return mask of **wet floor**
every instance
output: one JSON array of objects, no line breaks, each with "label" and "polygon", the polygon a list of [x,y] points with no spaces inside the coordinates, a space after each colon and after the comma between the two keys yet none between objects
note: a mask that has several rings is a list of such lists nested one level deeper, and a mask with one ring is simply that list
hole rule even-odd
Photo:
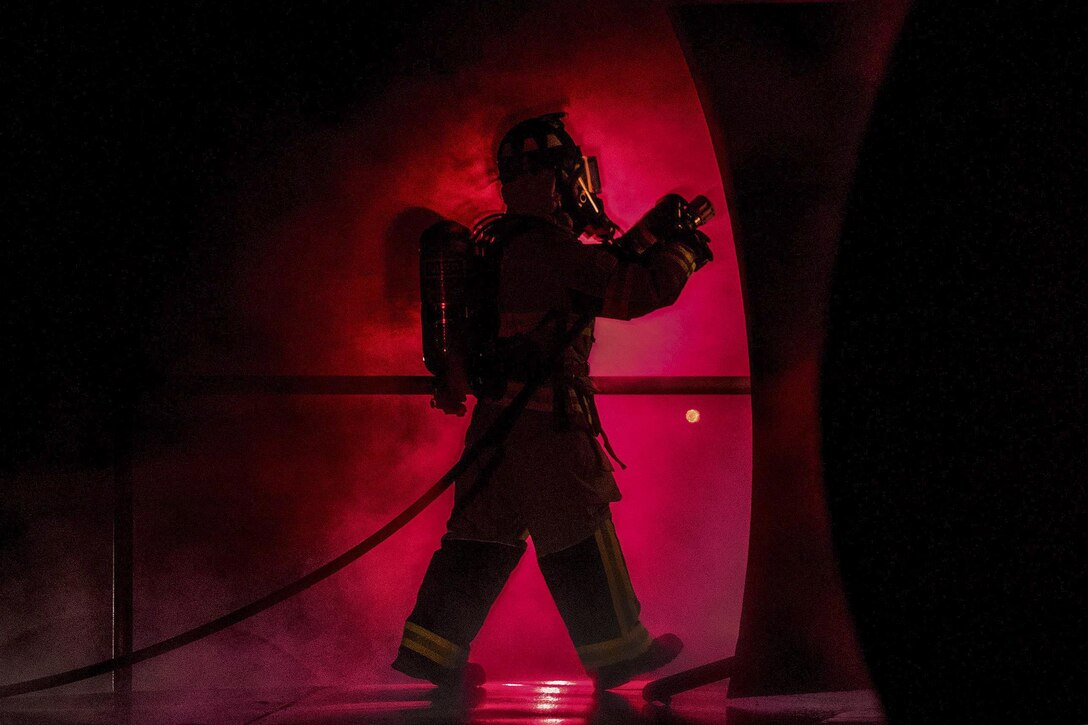
[{"label": "wet floor", "polygon": [[[554,680],[491,683],[463,695],[451,696],[426,687],[412,685],[345,688],[329,686],[267,689],[136,692],[127,718],[130,722],[163,725],[217,725],[221,723],[299,724],[306,723],[360,723],[397,724],[427,723],[534,724],[543,725],[673,723],[679,725],[801,723],[881,723],[879,708],[871,693],[861,692],[728,700],[726,684],[711,685],[674,697],[668,707],[649,705],[643,700],[640,681],[606,693],[595,693],[589,681]],[[0,700],[0,723],[85,723],[92,724],[124,722],[126,712],[115,709],[110,694],[47,694]]]}]

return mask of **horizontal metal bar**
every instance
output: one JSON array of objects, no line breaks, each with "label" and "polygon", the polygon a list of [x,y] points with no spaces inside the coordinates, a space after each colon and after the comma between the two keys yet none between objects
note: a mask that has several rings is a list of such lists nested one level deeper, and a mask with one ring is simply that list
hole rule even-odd
[{"label": "horizontal metal bar", "polygon": [[[200,395],[270,394],[275,395],[431,395],[433,377],[426,376],[259,375],[203,375],[173,377],[172,383],[190,393]],[[600,393],[608,395],[745,395],[750,393],[750,379],[746,376],[599,376],[592,378]]]},{"label": "horizontal metal bar", "polygon": [[746,376],[600,376],[592,378],[601,394],[620,395],[673,395],[677,394],[732,395],[750,395],[750,378]]}]

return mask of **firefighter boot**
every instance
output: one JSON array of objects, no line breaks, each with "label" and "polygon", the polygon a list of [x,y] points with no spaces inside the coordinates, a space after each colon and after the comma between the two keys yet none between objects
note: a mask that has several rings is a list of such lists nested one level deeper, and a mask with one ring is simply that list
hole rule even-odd
[{"label": "firefighter boot", "polygon": [[683,648],[683,643],[679,637],[670,633],[655,638],[644,653],[632,659],[599,668],[593,677],[597,689],[602,690],[612,689],[629,681],[636,675],[651,672],[671,662]]},{"label": "firefighter boot", "polygon": [[402,649],[393,663],[393,668],[411,677],[428,681],[441,688],[450,690],[471,689],[482,686],[486,680],[486,674],[483,667],[477,663],[469,662],[458,668],[448,668],[438,665],[430,659],[413,651]]},{"label": "firefighter boot", "polygon": [[412,677],[427,680],[444,688],[477,687],[484,683],[484,671],[480,665],[468,662],[469,646],[481,627],[489,610],[524,551],[525,543],[519,546],[444,538],[441,547],[433,556],[419,591],[416,604],[405,625],[402,641],[393,668]]}]

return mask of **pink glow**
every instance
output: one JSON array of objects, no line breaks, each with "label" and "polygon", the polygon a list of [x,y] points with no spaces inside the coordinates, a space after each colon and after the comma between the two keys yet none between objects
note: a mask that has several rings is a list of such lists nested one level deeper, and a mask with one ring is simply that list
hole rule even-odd
[{"label": "pink glow", "polygon": [[[297,191],[298,201],[279,217],[251,225],[253,252],[236,269],[239,307],[254,351],[244,356],[195,357],[186,364],[201,371],[327,374],[425,374],[420,352],[415,237],[386,234],[406,208],[424,207],[467,224],[500,206],[491,153],[504,118],[521,109],[569,111],[568,126],[587,152],[599,155],[607,208],[620,225],[630,225],[662,194],[708,195],[719,214],[704,230],[712,237],[717,260],[696,276],[677,305],[632,322],[600,321],[592,370],[599,375],[746,375],[747,357],[738,275],[720,177],[696,93],[664,11],[596,7],[592,19],[596,32],[529,34],[543,18],[524,17],[523,42],[482,40],[477,57],[463,60],[449,76],[406,75],[348,124],[300,140],[268,173],[262,183]],[[746,554],[751,468],[751,428],[748,397],[630,397],[601,397],[600,411],[618,453],[631,467],[617,476],[625,496],[613,512],[647,626],[656,633],[675,631],[688,643],[674,670],[731,655],[736,637]],[[199,460],[173,461],[192,488],[224,480],[260,482],[257,498],[275,511],[284,579],[333,556],[379,527],[447,469],[458,455],[467,420],[441,416],[416,397],[400,399],[299,398],[250,404],[231,402],[214,415],[240,417],[206,439]],[[275,641],[319,676],[372,681],[401,681],[387,666],[451,504],[448,495],[404,531],[332,581],[252,623],[252,629]],[[475,658],[498,678],[584,677],[529,549],[474,646]],[[149,611],[177,608],[159,596],[149,583]],[[249,429],[250,448],[240,450],[232,426]],[[170,635],[179,621],[163,621],[146,629]],[[699,409],[703,424],[689,425],[684,412]],[[574,4],[559,12],[580,18]],[[546,684],[538,702],[547,711]],[[241,218],[258,213],[242,206]]]}]

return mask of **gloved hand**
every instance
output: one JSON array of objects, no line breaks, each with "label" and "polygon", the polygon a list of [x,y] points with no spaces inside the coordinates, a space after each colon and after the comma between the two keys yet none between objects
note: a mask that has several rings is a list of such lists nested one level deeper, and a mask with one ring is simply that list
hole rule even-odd
[{"label": "gloved hand", "polygon": [[694,231],[713,217],[715,212],[712,203],[704,196],[697,196],[689,202],[678,194],[668,194],[660,199],[656,205],[644,218],[650,231],[659,238],[668,238],[678,234],[686,234]]},{"label": "gloved hand", "polygon": [[622,252],[635,258],[660,241],[687,237],[695,233],[697,228],[715,215],[713,206],[705,196],[699,196],[689,202],[678,194],[668,194],[660,199],[628,232],[613,243]]}]

